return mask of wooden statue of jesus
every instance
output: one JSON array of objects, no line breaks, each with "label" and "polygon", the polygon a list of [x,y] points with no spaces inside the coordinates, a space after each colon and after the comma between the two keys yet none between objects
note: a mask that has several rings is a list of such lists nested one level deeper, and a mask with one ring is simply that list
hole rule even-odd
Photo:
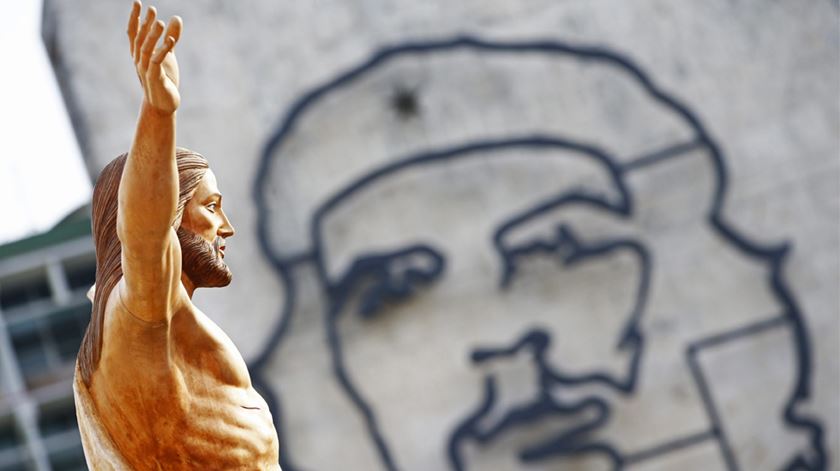
[{"label": "wooden statue of jesus", "polygon": [[141,21],[141,3],[135,0],[128,24],[129,47],[143,91],[143,101],[130,151],[111,162],[99,176],[94,191],[92,211],[97,268],[91,320],[78,357],[74,387],[79,425],[88,466],[93,470],[226,469],[279,470],[278,437],[266,403],[253,387],[244,361],[232,341],[190,301],[196,288],[227,286],[232,275],[224,260],[225,242],[235,231],[223,209],[216,178],[202,155],[176,147],[176,111],[180,104],[178,67],[174,51],[182,30],[182,20],[174,16],[167,25],[157,19],[155,9],[150,7]]}]

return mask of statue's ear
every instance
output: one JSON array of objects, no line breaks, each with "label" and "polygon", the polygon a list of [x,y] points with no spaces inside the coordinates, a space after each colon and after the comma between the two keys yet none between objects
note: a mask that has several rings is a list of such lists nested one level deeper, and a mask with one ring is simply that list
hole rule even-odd
[{"label": "statue's ear", "polygon": [[712,209],[721,181],[713,160],[705,148],[696,149],[670,158],[634,168],[625,173],[625,180],[632,198],[633,219],[643,232],[659,232],[671,228],[705,223]]}]

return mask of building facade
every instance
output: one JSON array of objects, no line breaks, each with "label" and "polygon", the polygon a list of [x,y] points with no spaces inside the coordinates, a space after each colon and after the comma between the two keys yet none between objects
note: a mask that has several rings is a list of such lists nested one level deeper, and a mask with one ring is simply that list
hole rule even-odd
[{"label": "building facade", "polygon": [[95,259],[90,231],[89,206],[83,206],[47,232],[0,246],[0,354],[2,377],[0,392],[0,470],[86,470],[74,409],[72,382],[76,355],[90,315],[90,303],[85,294],[95,281]]}]

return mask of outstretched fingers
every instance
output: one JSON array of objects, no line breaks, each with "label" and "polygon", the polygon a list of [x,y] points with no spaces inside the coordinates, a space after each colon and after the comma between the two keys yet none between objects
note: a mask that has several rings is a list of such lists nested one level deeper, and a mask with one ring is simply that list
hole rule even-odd
[{"label": "outstretched fingers", "polygon": [[127,33],[129,41],[130,52],[134,57],[134,45],[139,26],[140,16],[142,6],[140,0],[135,0],[132,7],[127,28]]},{"label": "outstretched fingers", "polygon": [[145,71],[148,67],[152,53],[159,40],[164,29],[164,23],[158,19],[152,27],[150,32],[146,37],[141,52],[141,56],[140,69]]},{"label": "outstretched fingers", "polygon": [[166,55],[174,48],[175,44],[175,39],[171,36],[167,36],[164,41],[164,44],[156,51],[154,55],[151,59],[151,63],[155,65],[160,65],[163,61]]},{"label": "outstretched fingers", "polygon": [[168,53],[172,51],[180,36],[182,28],[182,21],[180,17],[174,15],[170,20],[166,30],[164,43],[154,54],[151,60],[152,64],[161,64]]},{"label": "outstretched fingers", "polygon": [[136,64],[140,64],[141,49],[152,26],[155,22],[156,18],[156,11],[155,7],[149,7],[144,20],[135,38],[134,44],[133,57]]},{"label": "outstretched fingers", "polygon": [[175,15],[169,21],[165,35],[167,37],[171,36],[176,44],[179,41],[183,27],[183,21],[179,16]]}]

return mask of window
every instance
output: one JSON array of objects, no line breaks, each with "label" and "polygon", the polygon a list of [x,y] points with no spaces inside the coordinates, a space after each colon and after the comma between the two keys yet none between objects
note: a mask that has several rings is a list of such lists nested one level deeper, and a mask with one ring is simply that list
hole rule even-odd
[{"label": "window", "polygon": [[47,319],[57,353],[63,362],[74,362],[81,344],[90,317],[91,309],[90,303],[83,301],[82,304],[61,309],[55,312]]},{"label": "window", "polygon": [[53,404],[42,406],[39,414],[38,427],[49,457],[50,463],[54,471],[63,470],[87,470],[80,441],[73,400],[70,398]]},{"label": "window", "polygon": [[7,311],[22,307],[28,304],[51,300],[51,291],[44,268],[20,274],[10,279],[0,280],[0,309]]},{"label": "window", "polygon": [[9,333],[11,337],[14,350],[17,356],[18,363],[29,388],[36,386],[37,380],[49,371],[51,362],[48,356],[48,351],[44,348],[41,329],[41,319],[35,319],[26,319],[21,322],[17,322],[9,326]]},{"label": "window", "polygon": [[0,471],[6,471],[19,470],[25,468],[25,464],[27,459],[26,450],[23,443],[23,440],[19,433],[11,415],[0,417]]},{"label": "window", "polygon": [[78,445],[71,448],[55,451],[49,454],[49,459],[54,471],[87,471],[87,468],[81,444]]},{"label": "window", "polygon": [[71,397],[66,400],[63,400],[56,403],[42,406],[39,411],[38,426],[42,437],[46,439],[71,432],[76,435],[78,429],[74,405]]},{"label": "window", "polygon": [[23,444],[17,432],[14,422],[10,416],[0,418],[0,454]]},{"label": "window", "polygon": [[69,287],[72,291],[81,290],[85,292],[95,283],[96,267],[95,257],[91,254],[85,254],[85,255],[66,260],[62,263]]}]

